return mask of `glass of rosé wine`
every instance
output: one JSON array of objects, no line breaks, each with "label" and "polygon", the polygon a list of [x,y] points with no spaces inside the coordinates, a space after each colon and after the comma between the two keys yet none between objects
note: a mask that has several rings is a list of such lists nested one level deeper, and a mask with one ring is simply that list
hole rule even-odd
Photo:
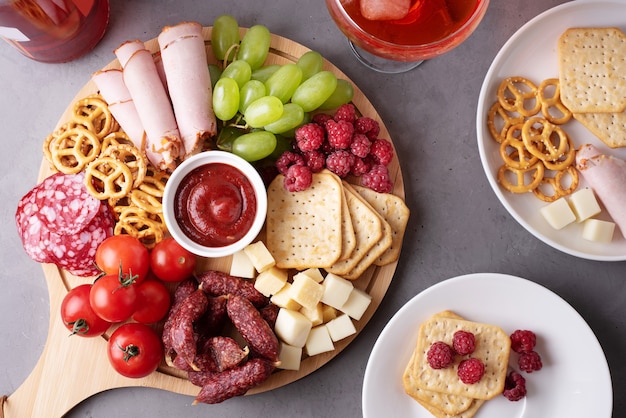
[{"label": "glass of ros\u00e9 wine", "polygon": [[439,56],[456,47],[469,37],[480,23],[488,7],[489,0],[326,0],[326,5],[333,20],[348,39],[350,47],[357,58],[365,65],[377,71],[385,73],[400,73],[415,68],[425,60]]}]

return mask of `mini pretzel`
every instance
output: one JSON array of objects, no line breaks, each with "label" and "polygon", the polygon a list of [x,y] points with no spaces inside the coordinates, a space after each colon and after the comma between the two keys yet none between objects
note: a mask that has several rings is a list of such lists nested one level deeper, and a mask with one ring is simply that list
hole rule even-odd
[{"label": "mini pretzel", "polygon": [[113,117],[105,101],[98,96],[90,96],[83,99],[79,100],[74,104],[73,115],[72,119],[76,122],[81,124],[94,133],[100,139],[117,129],[117,123]]},{"label": "mini pretzel", "polygon": [[[541,105],[541,110],[544,117],[553,124],[559,125],[568,122],[572,117],[572,112],[561,102],[560,95],[560,83],[558,78],[550,78],[550,79],[543,80],[538,89],[538,95]],[[548,94],[551,89],[553,91],[551,95]]]},{"label": "mini pretzel", "polygon": [[[539,185],[544,176],[544,167],[541,161],[539,161],[528,168],[522,169],[513,168],[506,165],[501,166],[498,172],[498,180],[506,190],[515,193],[523,193],[531,191]],[[514,177],[515,181],[510,181],[506,173],[512,173]],[[527,180],[530,175],[530,181]]]},{"label": "mini pretzel", "polygon": [[499,149],[501,157],[507,166],[518,169],[525,169],[535,164],[539,161],[538,157],[531,154],[527,151],[523,142],[522,141],[511,136],[506,138],[501,144]]},{"label": "mini pretzel", "polygon": [[121,131],[116,131],[110,133],[103,138],[102,137],[101,152],[105,152],[107,148],[112,145],[127,145],[134,146],[134,144],[125,132]]},{"label": "mini pretzel", "polygon": [[101,200],[109,200],[110,204],[127,195],[132,188],[133,179],[131,169],[123,163],[112,157],[100,157],[89,164],[86,168],[85,184],[89,192],[95,197]]},{"label": "mini pretzel", "polygon": [[508,132],[512,126],[522,123],[524,119],[522,116],[518,115],[517,116],[510,113],[505,109],[502,106],[497,100],[491,107],[488,112],[487,119],[487,125],[490,133],[493,139],[500,144],[506,137]]},{"label": "mini pretzel", "polygon": [[53,136],[50,140],[46,142],[52,164],[59,171],[66,174],[76,174],[82,170],[97,157],[100,151],[100,143],[97,137],[91,132],[86,129],[79,127],[66,130],[57,136]]},{"label": "mini pretzel", "polygon": [[163,239],[164,234],[163,231],[158,223],[148,218],[136,216],[128,216],[117,221],[114,231],[114,235],[128,234],[140,240],[147,248],[151,248]]},{"label": "mini pretzel", "polygon": [[522,127],[522,139],[524,144],[529,152],[544,161],[555,161],[564,156],[571,142],[566,133],[558,126],[552,124],[543,118],[535,117],[527,120]]},{"label": "mini pretzel", "polygon": [[146,175],[142,184],[140,184],[138,188],[152,196],[157,197],[162,197],[164,192],[166,182],[169,178],[169,174],[166,172],[153,169],[149,169]]},{"label": "mini pretzel", "polygon": [[121,144],[116,145],[109,145],[101,154],[102,157],[112,157],[128,166],[131,170],[133,178],[133,187],[136,188],[144,181],[147,170],[147,164],[140,152],[133,146]]},{"label": "mini pretzel", "polygon": [[153,214],[160,214],[163,210],[161,201],[155,197],[139,189],[131,190],[130,197],[130,201],[136,206],[148,213]]},{"label": "mini pretzel", "polygon": [[[579,182],[579,177],[577,169],[572,164],[564,170],[557,171],[554,177],[544,177],[538,186],[533,191],[534,195],[545,202],[552,202],[562,197],[572,194],[577,189]],[[563,179],[566,174],[568,174],[570,179],[569,187],[563,184]],[[549,189],[549,193],[544,192],[546,188]]]},{"label": "mini pretzel", "polygon": [[534,83],[523,77],[515,76],[504,79],[499,86],[497,93],[498,100],[501,106],[510,112],[516,112],[526,117],[530,117],[538,113],[541,108],[541,104],[537,95],[537,88]]}]

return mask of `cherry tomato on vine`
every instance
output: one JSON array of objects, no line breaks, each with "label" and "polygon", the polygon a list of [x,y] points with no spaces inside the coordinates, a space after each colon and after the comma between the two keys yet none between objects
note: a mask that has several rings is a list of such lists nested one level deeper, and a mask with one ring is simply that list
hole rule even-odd
[{"label": "cherry tomato on vine", "polygon": [[172,238],[164,239],[155,245],[150,254],[150,266],[151,270],[157,278],[167,282],[179,282],[191,276],[196,266],[197,256],[185,249]]},{"label": "cherry tomato on vine", "polygon": [[149,270],[150,264],[149,250],[136,238],[129,235],[114,235],[106,239],[98,246],[95,257],[96,264],[102,271],[108,275],[115,275],[119,274],[121,265],[122,274],[136,276],[136,282],[138,283],[144,280]]},{"label": "cherry tomato on vine", "polygon": [[111,323],[99,317],[91,307],[89,297],[92,284],[83,284],[72,289],[67,293],[60,306],[61,318],[66,328],[72,332],[72,335],[77,335],[83,337],[96,337],[101,335],[110,327]]},{"label": "cherry tomato on vine", "polygon": [[132,316],[132,319],[140,323],[148,324],[157,322],[165,317],[171,305],[171,299],[169,290],[163,283],[157,280],[152,280],[148,279],[137,285],[137,307],[135,312]]},{"label": "cherry tomato on vine", "polygon": [[127,323],[122,325],[113,332],[108,342],[107,351],[110,363],[115,370],[122,375],[131,378],[140,378],[148,375],[156,370],[160,362],[163,355],[163,348],[161,340],[154,330],[147,325],[136,323]]},{"label": "cherry tomato on vine", "polygon": [[107,275],[97,279],[90,290],[89,301],[92,308],[97,315],[106,320],[113,323],[122,322],[130,318],[136,310],[137,293],[134,281],[130,276],[114,274],[116,275]]}]

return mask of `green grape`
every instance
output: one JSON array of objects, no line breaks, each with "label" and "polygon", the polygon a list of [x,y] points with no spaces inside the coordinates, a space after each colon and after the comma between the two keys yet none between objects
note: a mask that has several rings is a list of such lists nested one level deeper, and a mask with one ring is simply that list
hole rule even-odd
[{"label": "green grape", "polygon": [[282,66],[278,64],[269,64],[271,65],[266,65],[253,70],[252,72],[251,79],[260,81],[264,83]]},{"label": "green grape", "polygon": [[322,55],[315,51],[308,51],[301,56],[298,60],[296,64],[301,68],[303,73],[302,80],[306,80],[323,69],[323,59]]},{"label": "green grape", "polygon": [[208,66],[211,82],[211,86],[213,90],[217,81],[220,77],[222,73],[222,71],[220,67],[214,64],[209,64]]},{"label": "green grape", "polygon": [[302,70],[295,64],[285,64],[280,67],[265,83],[267,95],[278,97],[282,103],[287,103],[299,85],[300,85],[302,78]]},{"label": "green grape", "polygon": [[218,149],[225,151],[232,152],[232,145],[235,139],[247,132],[235,126],[224,126],[220,131],[217,138],[216,143]]},{"label": "green grape", "polygon": [[232,119],[237,113],[239,105],[239,88],[235,80],[230,78],[220,78],[217,82],[213,91],[213,98],[212,100],[214,113],[218,119],[224,121]]},{"label": "green grape", "polygon": [[306,113],[315,110],[329,98],[336,88],[337,84],[337,78],[332,72],[324,70],[315,74],[308,79],[301,83],[294,93],[291,100],[292,102],[300,105]]},{"label": "green grape", "polygon": [[242,59],[248,62],[253,70],[262,66],[266,59],[268,54],[271,41],[271,35],[269,29],[262,25],[254,25],[246,32],[241,41],[236,59]]},{"label": "green grape", "polygon": [[272,154],[276,147],[277,141],[275,135],[272,133],[264,130],[260,130],[244,134],[235,139],[232,144],[232,152],[237,155],[250,162],[257,161],[262,159]]},{"label": "green grape", "polygon": [[246,109],[250,103],[262,97],[266,96],[266,91],[264,83],[258,80],[250,80],[242,86],[240,89],[239,113],[244,114]]},{"label": "green grape", "polygon": [[300,125],[304,118],[304,112],[300,106],[294,103],[288,103],[283,105],[283,112],[280,118],[264,127],[264,129],[275,134],[281,134],[295,128]]},{"label": "green grape", "polygon": [[319,109],[324,110],[336,109],[342,105],[348,103],[352,100],[354,93],[353,86],[349,81],[342,79],[338,79],[336,88],[329,98],[321,105],[320,105]]},{"label": "green grape", "polygon": [[301,122],[298,125],[291,129],[281,133],[281,135],[287,138],[295,138],[295,133],[296,129],[310,122],[311,122],[312,118],[311,114],[307,112],[304,112],[303,118]]},{"label": "green grape", "polygon": [[240,41],[239,28],[238,24],[235,18],[229,15],[222,15],[217,17],[214,21],[211,36],[211,47],[216,58],[221,61],[226,57],[226,54],[233,45],[238,45]]},{"label": "green grape", "polygon": [[249,82],[251,75],[251,70],[250,66],[246,61],[242,60],[236,60],[231,63],[224,69],[220,78],[231,78],[235,80],[240,89],[248,80]]},{"label": "green grape", "polygon": [[264,96],[254,101],[247,106],[244,114],[244,118],[248,126],[255,128],[261,128],[278,120],[283,115],[283,103],[277,98],[273,96]]}]

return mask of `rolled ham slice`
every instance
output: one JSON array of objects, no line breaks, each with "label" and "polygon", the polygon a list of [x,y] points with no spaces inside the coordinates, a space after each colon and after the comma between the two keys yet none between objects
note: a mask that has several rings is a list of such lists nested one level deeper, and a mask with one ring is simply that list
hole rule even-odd
[{"label": "rolled ham slice", "polygon": [[169,94],[185,151],[181,158],[185,158],[200,151],[203,141],[216,134],[216,120],[212,107],[212,96],[211,81],[207,63],[206,51],[201,24],[194,22],[184,22],[174,26],[168,26],[163,29],[158,38],[163,66],[166,77]]},{"label": "rolled ham slice", "polygon": [[593,190],[615,223],[621,231],[622,235],[626,235],[626,162],[622,160],[609,155],[604,155],[594,146],[590,144],[585,144],[578,151],[576,157],[577,168],[583,176],[586,181]]},{"label": "rolled ham slice", "polygon": [[175,168],[183,146],[173,110],[166,90],[161,81],[151,53],[139,45],[137,41],[123,43],[115,52],[123,68],[123,80],[132,98],[147,135],[147,155],[153,165],[159,169],[171,171]]}]

